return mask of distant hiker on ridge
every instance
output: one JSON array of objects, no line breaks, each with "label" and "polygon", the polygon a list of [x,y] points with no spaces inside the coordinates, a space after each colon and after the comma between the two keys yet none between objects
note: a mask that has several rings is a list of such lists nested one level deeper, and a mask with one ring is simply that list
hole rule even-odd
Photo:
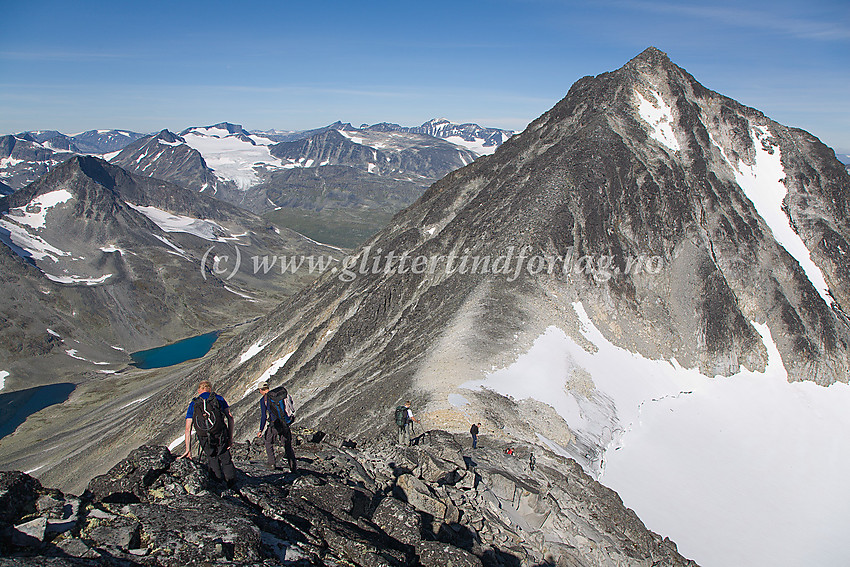
[{"label": "distant hiker on ridge", "polygon": [[398,442],[400,445],[409,446],[411,441],[411,432],[413,427],[413,423],[419,421],[415,419],[410,408],[411,402],[407,401],[404,406],[397,406],[395,413],[395,421],[398,428]]},{"label": "distant hiker on ridge", "polygon": [[470,429],[470,433],[472,437],[472,449],[477,449],[477,443],[480,423],[473,423]]},{"label": "distant hiker on ridge", "polygon": [[191,458],[191,431],[193,424],[202,451],[206,455],[209,467],[218,481],[226,481],[228,488],[232,486],[235,480],[236,472],[230,452],[233,437],[234,419],[227,403],[224,398],[213,392],[212,384],[208,381],[201,381],[198,387],[196,396],[189,405],[186,415],[185,434],[184,440],[186,449],[184,454],[180,458]]},{"label": "distant hiker on ridge", "polygon": [[274,446],[279,437],[283,437],[285,452],[291,473],[297,471],[296,457],[292,445],[292,437],[290,425],[294,419],[294,405],[291,397],[283,385],[270,391],[268,382],[264,382],[258,387],[261,394],[260,402],[260,427],[257,437],[264,436],[264,440],[267,457],[267,466],[272,469],[277,468]]}]

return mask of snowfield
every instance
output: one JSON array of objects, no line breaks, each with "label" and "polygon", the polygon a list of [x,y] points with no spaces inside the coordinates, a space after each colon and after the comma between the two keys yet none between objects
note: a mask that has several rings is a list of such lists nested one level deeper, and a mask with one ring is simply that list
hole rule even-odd
[{"label": "snowfield", "polygon": [[486,146],[483,144],[487,141],[482,138],[476,138],[472,141],[467,140],[460,136],[448,136],[450,137],[441,138],[454,144],[465,148],[479,155],[489,155],[495,152],[498,146]]},{"label": "snowfield", "polygon": [[766,326],[755,324],[769,353],[769,365],[764,373],[743,370],[734,376],[710,378],[672,362],[647,359],[611,344],[595,327],[579,302],[573,305],[582,323],[582,333],[597,349],[590,353],[556,327],[549,327],[513,365],[490,373],[484,380],[463,385],[471,389],[485,387],[517,399],[531,398],[550,405],[563,417],[580,442],[599,448],[601,458],[591,461],[588,472],[619,493],[626,506],[633,508],[649,529],[674,539],[681,553],[706,567],[737,565],[760,566],[844,566],[850,556],[850,541],[841,534],[850,504],[850,455],[843,434],[850,429],[850,387],[840,383],[824,388],[811,383],[789,383],[777,349]]},{"label": "snowfield", "polygon": [[152,206],[138,206],[128,202],[127,205],[144,215],[165,232],[181,232],[191,234],[208,241],[223,241],[228,239],[217,236],[223,233],[229,234],[222,226],[212,220],[198,219],[192,217],[174,214]]},{"label": "snowfield", "polygon": [[94,285],[98,285],[106,282],[114,274],[106,274],[97,278],[92,278],[84,276],[68,275],[57,276],[43,272],[46,277],[54,282],[66,284],[83,284],[91,286]]},{"label": "snowfield", "polygon": [[183,136],[189,146],[200,152],[209,167],[221,178],[234,181],[240,190],[246,190],[259,182],[259,178],[254,168],[260,166],[279,168],[283,165],[279,159],[271,155],[268,147],[274,141],[258,136],[251,136],[256,146],[235,136],[224,129],[214,128],[196,128]]}]

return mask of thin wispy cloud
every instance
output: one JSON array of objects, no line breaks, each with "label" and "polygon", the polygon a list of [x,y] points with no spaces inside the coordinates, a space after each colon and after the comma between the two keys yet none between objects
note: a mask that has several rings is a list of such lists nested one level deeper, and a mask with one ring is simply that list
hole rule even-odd
[{"label": "thin wispy cloud", "polygon": [[663,14],[668,16],[674,14],[693,18],[713,20],[729,26],[770,30],[802,39],[809,39],[823,41],[845,41],[850,39],[850,26],[842,22],[814,20],[794,17],[787,17],[765,10],[757,10],[705,5],[688,5],[660,2],[627,1],[613,3],[619,6],[636,10]]},{"label": "thin wispy cloud", "polygon": [[75,52],[53,51],[29,51],[25,52],[15,51],[0,51],[0,60],[17,61],[73,61],[77,62],[113,59],[120,59],[128,57],[126,54],[107,52]]}]

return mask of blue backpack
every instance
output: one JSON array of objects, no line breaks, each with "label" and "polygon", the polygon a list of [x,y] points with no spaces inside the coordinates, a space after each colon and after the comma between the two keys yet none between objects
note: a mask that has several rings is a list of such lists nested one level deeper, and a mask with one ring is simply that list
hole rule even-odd
[{"label": "blue backpack", "polygon": [[278,420],[282,423],[289,425],[294,421],[294,411],[292,405],[292,401],[285,386],[280,386],[269,391],[267,398],[270,421],[274,422]]}]

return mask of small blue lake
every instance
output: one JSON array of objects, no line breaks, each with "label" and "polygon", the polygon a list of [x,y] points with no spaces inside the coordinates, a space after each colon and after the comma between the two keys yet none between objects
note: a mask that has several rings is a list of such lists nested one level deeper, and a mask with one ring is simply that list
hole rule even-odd
[{"label": "small blue lake", "polygon": [[143,369],[161,368],[178,364],[185,361],[202,357],[208,353],[219,336],[219,330],[181,340],[167,345],[130,354],[134,366]]},{"label": "small blue lake", "polygon": [[73,383],[60,383],[56,384],[45,385],[7,393],[0,393],[0,439],[14,432],[17,427],[24,423],[29,416],[52,405],[62,403],[66,401],[75,388]]}]

